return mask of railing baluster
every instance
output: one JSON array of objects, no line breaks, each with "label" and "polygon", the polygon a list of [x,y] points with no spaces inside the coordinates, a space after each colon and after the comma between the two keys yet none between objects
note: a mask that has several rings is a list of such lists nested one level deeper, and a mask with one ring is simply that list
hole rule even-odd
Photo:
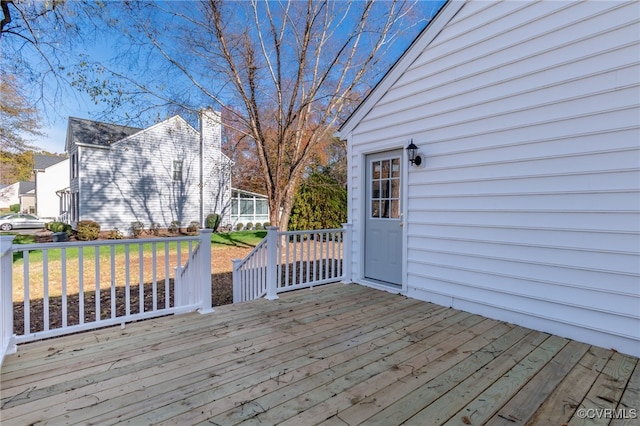
[{"label": "railing baluster", "polygon": [[48,331],[50,326],[49,321],[49,294],[48,263],[48,251],[49,250],[45,249],[42,251],[43,255],[43,321],[44,331]]},{"label": "railing baluster", "polygon": [[285,287],[289,286],[290,260],[290,244],[289,238],[287,235],[283,235],[283,240],[286,247],[285,264]]},{"label": "railing baluster", "polygon": [[249,280],[250,282],[250,286],[249,290],[250,292],[250,296],[252,299],[256,297],[255,282],[255,264],[257,256],[253,258],[252,259],[249,265],[250,276]]},{"label": "railing baluster", "polygon": [[165,249],[164,251],[165,273],[164,285],[165,289],[165,309],[170,308],[170,272],[169,268],[170,264],[169,253],[169,243],[165,241],[164,245]]},{"label": "railing baluster", "polygon": [[298,249],[298,240],[299,236],[297,235],[292,235],[293,239],[292,241],[293,243],[293,261],[292,266],[293,264],[292,277],[292,285],[295,286],[298,281],[297,282],[298,272],[298,262],[297,260],[299,247]]},{"label": "railing baluster", "polygon": [[284,281],[282,275],[284,270],[284,266],[282,262],[283,250],[283,242],[282,244],[283,239],[282,235],[278,234],[276,238],[277,244],[277,251],[276,255],[277,261],[277,279],[276,284],[278,290],[284,286]]},{"label": "railing baluster", "polygon": [[152,278],[153,310],[155,311],[158,309],[157,304],[157,257],[156,252],[157,248],[156,243],[152,243]]},{"label": "railing baluster", "polygon": [[23,260],[23,265],[24,287],[24,299],[23,303],[24,307],[24,334],[26,335],[30,334],[30,293],[29,270],[29,250],[22,250]]},{"label": "railing baluster", "polygon": [[316,281],[317,279],[317,274],[318,270],[317,259],[318,259],[317,254],[317,249],[318,243],[317,238],[319,234],[316,233],[312,234],[314,238],[313,241],[313,256],[312,265],[313,269],[312,272],[313,272],[311,281]]},{"label": "railing baluster", "polygon": [[130,278],[130,244],[126,243],[124,248],[125,250],[125,315],[127,316],[131,315],[131,293],[130,295],[131,290],[130,283],[131,285]]},{"label": "railing baluster", "polygon": [[111,277],[110,275],[111,281],[110,293],[111,301],[110,305],[111,309],[111,318],[116,318],[116,284],[115,261],[115,247],[113,244],[110,248],[110,255]]},{"label": "railing baluster", "polygon": [[320,261],[317,263],[320,263],[320,279],[323,280],[328,278],[327,272],[329,272],[327,268],[327,260],[329,257],[329,249],[327,237],[328,236],[327,232],[322,232],[320,239]]},{"label": "railing baluster", "polygon": [[303,283],[304,281],[304,252],[305,254],[304,245],[304,241],[303,236],[301,233],[299,243],[300,253],[299,270],[300,268],[299,275],[300,273],[299,279],[299,283]]},{"label": "railing baluster", "polygon": [[332,273],[331,274],[331,278],[335,278],[337,277],[336,272],[336,242],[339,235],[339,233],[332,233],[331,238],[332,243],[331,246],[331,256],[330,265]]},{"label": "railing baluster", "polygon": [[100,293],[100,254],[99,252],[100,246],[95,246],[94,250],[95,266],[95,315],[96,321],[100,321],[101,316],[100,307],[101,300]]},{"label": "railing baluster", "polygon": [[310,275],[311,269],[309,263],[311,259],[311,234],[307,232],[307,281],[304,282],[308,282],[311,281],[310,278],[309,273]]},{"label": "railing baluster", "polygon": [[138,300],[139,309],[139,313],[145,312],[144,305],[144,263],[143,244],[138,242],[138,253],[139,275],[139,290],[138,294],[139,302]]},{"label": "railing baluster", "polygon": [[78,299],[79,309],[78,307],[79,315],[79,324],[84,324],[85,320],[85,311],[84,288],[84,275],[83,252],[83,247],[78,247],[78,266],[79,294]]},{"label": "railing baluster", "polygon": [[67,295],[67,282],[66,259],[66,248],[61,248],[61,270],[62,292],[61,296],[62,320],[62,327],[67,327],[67,302],[68,304]]}]

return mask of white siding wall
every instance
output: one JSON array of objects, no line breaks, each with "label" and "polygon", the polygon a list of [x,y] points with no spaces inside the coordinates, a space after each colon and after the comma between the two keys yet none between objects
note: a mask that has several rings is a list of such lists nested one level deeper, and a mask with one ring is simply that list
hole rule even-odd
[{"label": "white siding wall", "polygon": [[[425,165],[410,170],[408,178],[406,291],[412,296],[514,322],[640,356],[640,38],[639,10],[637,2],[471,2],[467,3],[352,132],[350,143],[351,218],[360,218],[362,155],[368,151],[406,145],[411,137],[420,148]],[[354,254],[362,247],[360,228],[354,234]],[[360,267],[357,255],[354,271]]]},{"label": "white siding wall", "polygon": [[[175,220],[180,221],[184,228],[192,221],[200,221],[200,135],[187,123],[177,116],[140,132],[112,145],[109,150],[84,146],[80,150],[80,219],[97,221],[103,230],[117,229],[128,234],[131,230],[131,222],[140,221],[147,230],[153,222],[167,228]],[[173,181],[173,160],[183,160],[182,181]],[[221,156],[210,152],[205,154],[206,168],[213,168],[211,158]],[[214,207],[206,206],[206,211]]]},{"label": "white siding wall", "polygon": [[39,217],[57,219],[61,213],[61,199],[55,192],[69,187],[70,178],[69,169],[69,160],[66,159],[45,169],[45,172],[38,172],[36,179],[36,213]]}]

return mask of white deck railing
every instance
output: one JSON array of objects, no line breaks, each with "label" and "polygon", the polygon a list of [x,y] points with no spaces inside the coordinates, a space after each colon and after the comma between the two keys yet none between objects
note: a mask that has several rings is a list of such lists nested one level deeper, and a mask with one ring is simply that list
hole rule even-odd
[{"label": "white deck railing", "polygon": [[267,237],[244,259],[233,260],[233,297],[234,303],[262,298],[277,299],[277,293],[345,280],[352,275],[348,270],[351,262],[343,262],[346,253],[350,253],[349,240],[350,225],[346,224],[342,228],[319,230],[279,232],[276,227],[268,227]]},{"label": "white deck railing", "polygon": [[199,310],[203,312],[212,312],[211,287],[211,230],[203,228],[198,236],[189,237],[80,242],[50,243],[13,245],[14,236],[0,236],[0,319],[1,357],[16,350],[16,344],[111,325],[164,315]]},{"label": "white deck railing", "polygon": [[268,256],[267,247],[268,235],[243,259],[233,259],[233,273],[232,277],[233,285],[233,303],[257,299],[264,296],[267,288],[266,283]]}]

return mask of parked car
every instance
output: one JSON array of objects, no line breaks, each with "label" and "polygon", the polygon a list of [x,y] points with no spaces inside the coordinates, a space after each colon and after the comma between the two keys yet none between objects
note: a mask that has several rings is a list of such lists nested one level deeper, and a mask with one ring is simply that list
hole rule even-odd
[{"label": "parked car", "polygon": [[34,228],[44,228],[49,221],[49,220],[39,218],[33,215],[15,213],[17,214],[11,214],[0,216],[0,230],[5,231],[9,231],[13,229]]}]

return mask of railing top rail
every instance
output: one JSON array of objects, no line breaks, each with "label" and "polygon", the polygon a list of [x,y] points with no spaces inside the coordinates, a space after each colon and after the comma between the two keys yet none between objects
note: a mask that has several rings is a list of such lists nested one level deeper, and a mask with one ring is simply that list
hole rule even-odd
[{"label": "railing top rail", "polygon": [[16,252],[18,251],[48,249],[82,247],[107,246],[115,245],[136,244],[183,242],[194,242],[199,241],[199,236],[189,236],[185,237],[148,238],[140,239],[128,239],[110,240],[88,241],[61,242],[22,244],[12,246],[12,251]]},{"label": "railing top rail", "polygon": [[259,242],[237,265],[235,266],[238,268],[242,267],[256,252],[264,246],[265,246],[267,242],[267,238],[265,238]]},{"label": "railing top rail", "polygon": [[277,234],[282,235],[301,235],[319,233],[338,232],[342,232],[345,230],[342,228],[336,228],[334,229],[323,229],[313,230],[291,231],[281,231]]}]

